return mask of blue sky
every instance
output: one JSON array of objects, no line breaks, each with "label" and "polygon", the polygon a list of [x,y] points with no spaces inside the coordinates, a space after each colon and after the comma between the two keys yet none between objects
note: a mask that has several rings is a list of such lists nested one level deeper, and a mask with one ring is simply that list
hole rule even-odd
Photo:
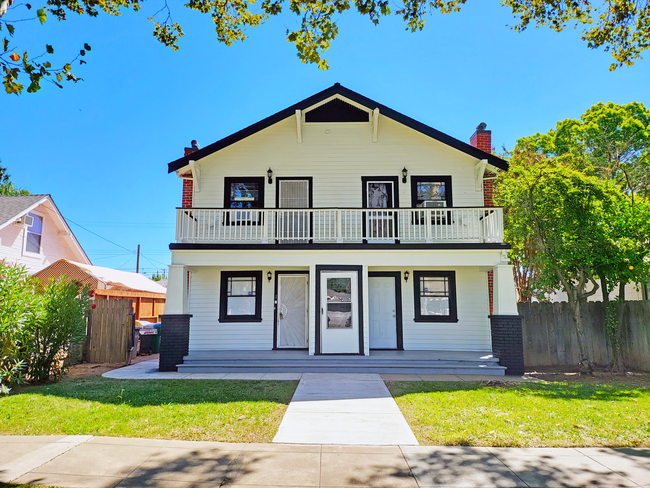
[{"label": "blue sky", "polygon": [[[349,12],[339,17],[340,34],[326,55],[331,68],[327,71],[301,64],[285,37],[286,28],[294,28],[296,20],[288,14],[249,31],[249,40],[229,47],[218,43],[210,17],[175,6],[174,16],[187,32],[177,53],[161,45],[151,35],[153,27],[146,19],[156,10],[154,1],[138,13],[128,13],[121,18],[73,16],[67,22],[23,23],[17,26],[22,40],[29,38],[29,47],[52,43],[60,59],[68,59],[87,41],[92,47],[86,65],[75,70],[85,81],[59,89],[49,84],[37,94],[0,95],[0,107],[5,125],[0,141],[0,164],[8,168],[14,183],[34,193],[50,193],[94,264],[135,271],[135,248],[142,244],[141,270],[148,274],[169,264],[168,244],[174,240],[174,210],[181,202],[181,182],[166,172],[166,163],[181,156],[193,138],[205,146],[337,82],[466,142],[479,122],[485,121],[492,132],[494,146],[512,148],[517,138],[552,128],[559,119],[576,118],[598,101],[621,103],[639,101],[650,107],[650,59],[639,61],[634,67],[608,72],[611,59],[607,53],[589,50],[574,29],[558,34],[546,29],[532,29],[520,35],[510,30],[513,16],[496,1],[473,1],[457,14],[428,16],[424,32],[408,33],[399,18],[383,19],[376,28],[367,19]],[[91,231],[121,246],[105,242]]]}]

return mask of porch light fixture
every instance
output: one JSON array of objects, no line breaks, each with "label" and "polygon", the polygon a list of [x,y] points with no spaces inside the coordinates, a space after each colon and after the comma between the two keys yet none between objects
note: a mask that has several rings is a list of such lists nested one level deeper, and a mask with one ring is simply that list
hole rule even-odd
[{"label": "porch light fixture", "polygon": [[406,183],[407,181],[408,170],[405,166],[402,170],[402,183]]},{"label": "porch light fixture", "polygon": [[405,271],[404,274],[404,278],[405,282],[408,282],[409,276],[409,271]]},{"label": "porch light fixture", "polygon": [[267,172],[268,178],[268,184],[272,184],[272,180],[273,172],[270,166]]},{"label": "porch light fixture", "polygon": [[273,272],[269,271],[267,273],[267,278],[270,283],[272,279],[272,273]]}]

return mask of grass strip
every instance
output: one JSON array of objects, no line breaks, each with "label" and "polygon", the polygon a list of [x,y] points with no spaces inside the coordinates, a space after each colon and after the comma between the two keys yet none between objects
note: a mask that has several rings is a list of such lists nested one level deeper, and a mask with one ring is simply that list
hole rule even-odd
[{"label": "grass strip", "polygon": [[436,382],[389,382],[388,387],[421,445],[445,445],[523,447],[569,447],[584,446],[629,447],[650,447],[650,388],[612,384],[572,383],[563,382],[519,383],[486,382],[480,383]]},{"label": "grass strip", "polygon": [[235,442],[270,442],[275,434],[297,385],[296,381],[140,380],[119,380],[98,377],[64,381],[56,384],[26,388],[17,393],[0,398],[0,435],[69,435],[80,434],[104,436]]}]

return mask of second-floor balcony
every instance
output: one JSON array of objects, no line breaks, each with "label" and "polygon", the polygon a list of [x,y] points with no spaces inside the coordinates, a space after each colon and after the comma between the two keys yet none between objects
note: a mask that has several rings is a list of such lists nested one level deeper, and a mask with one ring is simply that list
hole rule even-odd
[{"label": "second-floor balcony", "polygon": [[176,239],[177,243],[258,244],[359,243],[381,244],[391,243],[503,243],[503,209],[498,207],[455,207],[451,208],[418,208],[372,209],[351,208],[269,209],[177,208]]}]

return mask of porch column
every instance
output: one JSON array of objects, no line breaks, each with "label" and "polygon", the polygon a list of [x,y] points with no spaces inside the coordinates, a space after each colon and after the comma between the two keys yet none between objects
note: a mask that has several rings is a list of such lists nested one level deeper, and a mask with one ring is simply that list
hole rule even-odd
[{"label": "porch column", "polygon": [[364,340],[363,348],[365,357],[369,355],[369,293],[368,266],[363,264],[362,273],[362,285],[363,289],[359,300],[363,307],[363,325],[362,323],[363,331],[363,342]]},{"label": "porch column", "polygon": [[522,317],[518,315],[517,302],[517,297],[514,284],[513,265],[498,265],[493,268],[494,307],[493,314],[489,316],[491,325],[492,347],[493,355],[499,359],[499,364],[507,368],[506,374],[520,376],[524,374],[524,361],[522,327]]},{"label": "porch column", "polygon": [[189,353],[189,341],[190,319],[193,316],[188,313],[188,269],[182,265],[170,265],[169,270],[167,294],[166,298],[165,313],[161,317],[161,340],[159,362],[159,371],[177,371],[177,365],[182,363],[185,356]]},{"label": "porch column", "polygon": [[320,313],[316,309],[316,264],[311,264],[309,271],[309,313],[308,318],[309,322],[308,331],[308,339],[309,355],[314,355],[315,351],[316,313]]}]

